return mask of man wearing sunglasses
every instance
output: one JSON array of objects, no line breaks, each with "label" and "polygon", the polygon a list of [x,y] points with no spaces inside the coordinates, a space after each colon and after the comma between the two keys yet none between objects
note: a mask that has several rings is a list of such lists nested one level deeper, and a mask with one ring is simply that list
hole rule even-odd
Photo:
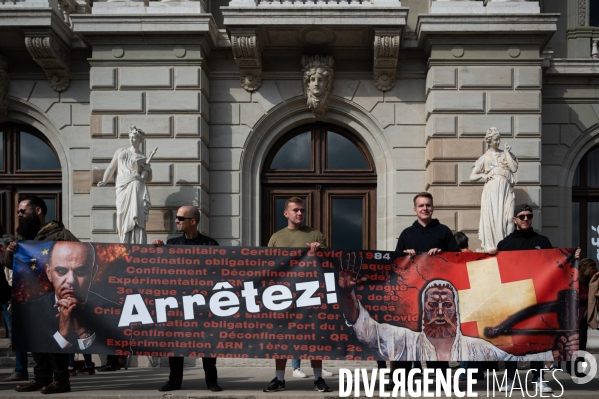
[{"label": "man wearing sunglasses", "polygon": [[[195,206],[183,206],[178,209],[175,220],[177,231],[183,233],[183,235],[168,239],[166,245],[219,245],[218,242],[211,238],[203,235],[198,231],[198,225],[200,221],[200,213]],[[163,386],[158,389],[162,392],[181,389],[183,375],[184,357],[169,357],[169,366],[170,370],[169,379]],[[203,366],[207,388],[213,392],[222,391],[222,388],[218,384],[218,380],[216,364],[216,358],[202,357]],[[157,239],[152,241],[153,246],[162,246],[166,244],[161,240]]]},{"label": "man wearing sunglasses", "polygon": [[[499,242],[497,248],[490,250],[489,253],[493,255],[500,251],[522,250],[545,249],[549,249],[554,248],[548,238],[535,232],[532,227],[533,215],[533,211],[531,206],[527,204],[520,204],[515,207],[514,212],[513,221],[515,225],[515,231]],[[533,361],[530,365],[533,372],[533,381],[537,381],[536,389],[542,393],[552,393],[553,390],[546,382],[540,381],[540,370],[545,368],[543,361]],[[508,376],[506,385],[499,389],[504,392],[511,392],[515,374],[517,371],[517,362],[505,362],[506,372]],[[578,259],[580,255],[580,248],[575,252],[575,258]]]}]

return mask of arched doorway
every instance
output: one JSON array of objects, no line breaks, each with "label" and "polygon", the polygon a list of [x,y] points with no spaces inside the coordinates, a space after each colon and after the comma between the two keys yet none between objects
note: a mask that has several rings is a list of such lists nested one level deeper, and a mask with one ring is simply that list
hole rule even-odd
[{"label": "arched doorway", "polygon": [[29,126],[11,123],[0,124],[0,222],[5,233],[14,235],[17,223],[17,209],[20,198],[29,195],[36,195],[44,199],[48,207],[46,220],[61,220],[61,197],[62,187],[61,166],[56,152],[43,134]]},{"label": "arched doorway", "polygon": [[572,187],[572,212],[573,216],[572,231],[572,245],[575,247],[580,246],[582,250],[582,256],[591,258],[597,262],[599,259],[599,147],[594,147],[583,156],[576,169],[574,175]]},{"label": "arched doorway", "polygon": [[350,132],[337,126],[323,123],[316,123],[299,127],[287,133],[277,141],[268,154],[261,174],[262,204],[262,212],[261,244],[266,245],[271,235],[288,224],[282,213],[284,204],[290,196],[297,196],[304,199],[306,206],[306,224],[323,232],[326,237],[328,246],[340,249],[374,249],[376,245],[376,192],[377,176],[373,160],[365,145]]}]

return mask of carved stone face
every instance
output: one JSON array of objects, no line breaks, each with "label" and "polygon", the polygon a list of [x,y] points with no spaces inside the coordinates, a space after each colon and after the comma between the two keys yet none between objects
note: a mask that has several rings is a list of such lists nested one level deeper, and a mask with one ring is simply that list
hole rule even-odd
[{"label": "carved stone face", "polygon": [[310,79],[308,84],[308,88],[310,92],[314,95],[318,97],[322,96],[327,90],[327,79],[318,69],[314,74],[310,76]]},{"label": "carved stone face", "polygon": [[129,135],[129,139],[132,146],[136,146],[140,144],[143,140],[143,137],[136,131],[132,131]]},{"label": "carved stone face", "polygon": [[501,142],[500,135],[498,134],[494,134],[491,138],[491,140],[489,144],[491,148],[498,149]]}]

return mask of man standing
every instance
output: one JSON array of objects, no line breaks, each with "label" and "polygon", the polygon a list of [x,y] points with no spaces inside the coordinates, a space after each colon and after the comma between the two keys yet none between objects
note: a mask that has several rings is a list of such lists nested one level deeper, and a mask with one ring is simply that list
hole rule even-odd
[{"label": "man standing", "polygon": [[[182,232],[182,236],[172,238],[167,241],[166,245],[219,245],[217,241],[201,234],[198,230],[198,225],[200,221],[200,213],[195,206],[183,206],[178,209],[175,220],[177,231]],[[184,357],[169,357],[169,366],[170,370],[169,379],[163,386],[159,388],[159,391],[169,391],[181,389],[183,375]],[[208,389],[213,392],[222,391],[222,388],[218,384],[218,380],[216,364],[216,358],[204,357],[202,360],[205,373],[205,379]],[[157,239],[151,242],[156,246],[162,246],[166,244],[161,240]]]},{"label": "man standing", "polygon": [[[410,256],[414,256],[418,254],[436,255],[442,252],[460,252],[460,249],[450,229],[432,217],[434,211],[432,194],[426,192],[421,192],[416,195],[413,200],[414,204],[414,212],[418,219],[409,227],[403,230],[398,240],[395,252],[400,255],[406,254]],[[393,361],[391,364],[391,370],[402,368],[406,370],[406,376],[412,367],[412,362],[406,361]],[[427,366],[431,368],[438,368],[445,369],[449,368],[448,362],[434,361],[428,361]]]},{"label": "man standing", "polygon": [[[319,231],[308,226],[304,226],[305,209],[303,200],[298,197],[291,197],[285,202],[284,209],[284,215],[288,221],[288,226],[278,231],[271,236],[268,245],[270,247],[303,247],[308,246],[312,251],[316,251],[322,247],[326,247],[324,235]],[[266,392],[285,390],[285,381],[284,376],[286,363],[286,359],[276,359],[276,376],[263,391]],[[326,384],[322,376],[322,360],[312,360],[311,363],[314,373],[314,389],[321,392],[330,392],[331,390]]]},{"label": "man standing", "polygon": [[[531,206],[527,204],[520,204],[515,207],[513,220],[516,230],[498,243],[498,247],[488,252],[493,255],[500,251],[520,250],[543,249],[549,249],[553,248],[549,239],[535,232],[532,227],[533,212]],[[533,361],[530,365],[533,370],[533,381],[537,382],[536,389],[544,393],[552,393],[553,390],[546,382],[540,381],[540,370],[544,368],[544,362],[540,361]],[[515,374],[517,371],[517,362],[505,362],[506,372],[508,376],[506,386],[503,386],[499,389],[504,392],[511,392]],[[578,259],[580,255],[580,248],[575,252],[575,258]]]},{"label": "man standing", "polygon": [[[55,221],[45,222],[47,207],[43,199],[36,196],[28,196],[21,200],[17,211],[19,222],[17,229],[17,240],[56,241],[79,241],[62,223]],[[19,392],[28,392],[41,390],[44,394],[71,392],[68,369],[69,357],[67,353],[33,353],[33,358],[35,362],[34,371],[34,379],[28,384],[16,386],[15,390]],[[12,269],[14,253],[17,247],[17,242],[12,242],[6,247],[5,258],[5,265]]]}]

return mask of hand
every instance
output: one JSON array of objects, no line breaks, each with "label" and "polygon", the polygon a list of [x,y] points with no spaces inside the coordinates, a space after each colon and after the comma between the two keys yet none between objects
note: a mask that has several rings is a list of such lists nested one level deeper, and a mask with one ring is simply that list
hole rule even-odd
[{"label": "hand", "polygon": [[574,256],[576,260],[580,259],[581,249],[582,248],[577,248],[575,252],[575,256]]},{"label": "hand", "polygon": [[496,255],[498,253],[498,249],[497,248],[493,248],[488,251],[486,252],[491,255]]},{"label": "hand", "polygon": [[363,282],[367,281],[367,277],[358,277],[357,273],[350,270],[342,270],[339,274],[339,278],[338,282],[341,289],[346,289],[344,290],[353,289],[357,285]]},{"label": "hand", "polygon": [[307,243],[307,244],[310,248],[310,250],[314,252],[318,251],[319,248],[320,250],[321,244],[317,242],[313,242],[311,243]]},{"label": "hand", "polygon": [[141,166],[142,170],[145,171],[150,172],[152,170],[150,165],[146,163],[142,163]]},{"label": "hand", "polygon": [[15,241],[9,243],[5,250],[9,253],[13,254],[17,247],[17,242]]},{"label": "hand", "polygon": [[163,246],[165,245],[163,241],[159,239],[156,239],[152,241],[151,244],[158,247],[159,246]]},{"label": "hand", "polygon": [[72,327],[71,319],[74,319],[74,314],[76,311],[77,307],[82,304],[74,297],[69,297],[67,298],[59,299],[53,306],[60,309],[58,314],[55,316],[59,318],[59,324],[58,331],[66,340],[70,334]]},{"label": "hand", "polygon": [[403,251],[405,253],[411,256],[416,256],[416,253],[414,249],[407,249]]},{"label": "hand", "polygon": [[100,187],[106,186],[107,182],[103,181],[101,181],[97,183],[97,186]]},{"label": "hand", "polygon": [[555,361],[569,361],[574,353],[579,350],[579,334],[577,333],[569,336],[563,336],[559,337],[556,343],[556,348],[552,352]]},{"label": "hand", "polygon": [[504,149],[505,147],[505,152],[508,153],[511,151],[511,146],[507,143],[505,143]]},{"label": "hand", "polygon": [[428,255],[434,255],[438,254],[442,252],[442,250],[438,248],[433,248],[428,251]]}]

